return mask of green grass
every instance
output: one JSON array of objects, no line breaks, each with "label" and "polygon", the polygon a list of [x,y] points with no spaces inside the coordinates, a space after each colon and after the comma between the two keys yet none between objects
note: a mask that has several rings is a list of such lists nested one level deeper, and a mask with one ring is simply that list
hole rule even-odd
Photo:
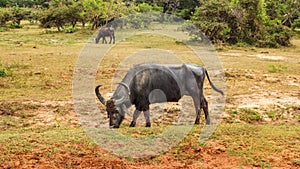
[{"label": "green grass", "polygon": [[262,118],[260,114],[254,110],[250,109],[241,109],[240,112],[242,112],[238,114],[240,114],[240,119],[249,123],[252,122],[257,122],[262,121]]},{"label": "green grass", "polygon": [[60,100],[70,98],[71,85],[73,71],[76,60],[83,46],[92,33],[84,30],[69,34],[61,32],[50,34],[45,33],[46,29],[41,29],[36,25],[25,24],[25,28],[21,29],[13,29],[6,31],[0,33],[0,43],[1,47],[0,52],[0,58],[2,65],[6,71],[6,76],[1,78],[0,85],[4,87],[0,91],[0,100],[16,100],[37,99],[41,99]]}]

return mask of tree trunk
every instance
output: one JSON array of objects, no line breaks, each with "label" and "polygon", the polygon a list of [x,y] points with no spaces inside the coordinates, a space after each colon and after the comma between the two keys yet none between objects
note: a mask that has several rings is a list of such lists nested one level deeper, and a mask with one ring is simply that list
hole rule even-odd
[{"label": "tree trunk", "polygon": [[70,24],[72,24],[72,28],[75,28],[77,22],[75,21],[74,21]]},{"label": "tree trunk", "polygon": [[95,16],[93,19],[93,21],[92,30],[96,29],[98,26],[98,21],[99,23],[98,16]]},{"label": "tree trunk", "polygon": [[180,1],[178,0],[177,1],[176,0],[172,6],[172,13],[170,17],[170,22],[174,22],[175,14],[177,8],[180,4]]},{"label": "tree trunk", "polygon": [[165,14],[168,10],[169,8],[170,2],[165,2],[163,6],[163,10],[161,16],[160,22],[164,22],[165,20]]}]

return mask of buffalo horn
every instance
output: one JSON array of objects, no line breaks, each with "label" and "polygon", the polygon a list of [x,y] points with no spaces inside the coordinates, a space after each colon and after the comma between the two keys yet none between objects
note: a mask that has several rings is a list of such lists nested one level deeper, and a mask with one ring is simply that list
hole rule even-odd
[{"label": "buffalo horn", "polygon": [[103,85],[98,85],[95,89],[95,91],[96,95],[100,102],[104,105],[106,105],[106,101],[104,97],[103,98],[99,91],[99,88]]},{"label": "buffalo horn", "polygon": [[125,87],[127,91],[127,94],[130,95],[130,89],[128,85],[126,83],[122,82],[120,83],[119,84]]},{"label": "buffalo horn", "polygon": [[124,86],[127,91],[127,95],[122,97],[121,99],[115,100],[115,104],[117,105],[121,104],[125,101],[127,100],[127,99],[130,95],[130,90],[127,84],[126,84],[122,82],[118,84],[120,84],[120,85]]}]

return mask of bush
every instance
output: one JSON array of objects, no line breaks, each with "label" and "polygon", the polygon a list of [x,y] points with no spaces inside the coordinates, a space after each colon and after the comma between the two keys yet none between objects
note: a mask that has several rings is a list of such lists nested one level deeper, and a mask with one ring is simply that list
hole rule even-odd
[{"label": "bush", "polygon": [[148,28],[153,21],[158,20],[159,16],[160,15],[155,16],[157,15],[150,13],[142,13],[144,14],[130,15],[127,17],[126,18],[126,24],[129,28],[138,29]]},{"label": "bush", "polygon": [[2,32],[6,31],[6,29],[2,27],[0,27],[0,32]]},{"label": "bush", "polygon": [[0,68],[0,77],[4,77],[7,76],[7,72],[6,69],[2,68]]},{"label": "bush", "polygon": [[5,68],[4,67],[1,62],[1,59],[0,62],[0,77],[4,77],[7,76],[7,69]]},{"label": "bush", "polygon": [[10,24],[9,28],[14,29],[18,29],[23,28],[23,25],[14,23]]},{"label": "bush", "polygon": [[7,22],[11,19],[11,15],[7,8],[0,8],[0,26],[5,26],[6,22]]},{"label": "bush", "polygon": [[68,27],[64,29],[64,32],[67,33],[73,33],[79,30],[75,27]]},{"label": "bush", "polygon": [[280,64],[279,65],[269,64],[268,67],[268,71],[271,73],[275,73],[280,72],[284,70],[288,69],[288,67],[284,65]]},{"label": "bush", "polygon": [[261,115],[257,112],[251,109],[247,109],[248,108],[244,109],[241,109],[240,119],[243,121],[250,123],[255,122],[262,121],[263,119]]},{"label": "bush", "polygon": [[144,13],[145,12],[151,12],[153,7],[147,3],[140,3],[142,4],[138,4],[136,7],[136,11]]},{"label": "bush", "polygon": [[[191,18],[193,23],[214,43],[224,43],[232,45],[240,43],[244,43],[260,47],[271,47],[290,46],[291,44],[290,40],[293,35],[291,29],[281,24],[281,21],[276,18],[271,20],[267,14],[263,0],[240,0],[233,4],[226,0],[213,0],[209,1],[205,1],[200,7],[196,8],[195,12]],[[297,25],[295,21],[295,27]]]}]

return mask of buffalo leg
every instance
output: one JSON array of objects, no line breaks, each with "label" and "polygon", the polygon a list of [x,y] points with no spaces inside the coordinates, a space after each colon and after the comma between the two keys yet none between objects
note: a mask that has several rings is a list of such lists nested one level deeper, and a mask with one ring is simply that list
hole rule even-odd
[{"label": "buffalo leg", "polygon": [[146,120],[146,127],[151,127],[150,116],[150,112],[151,111],[147,110],[145,111],[144,112],[144,116]]},{"label": "buffalo leg", "polygon": [[112,35],[110,35],[110,39],[109,44],[111,44],[112,40]]},{"label": "buffalo leg", "polygon": [[105,36],[101,37],[103,38],[102,43],[103,45],[104,43],[107,44],[107,42]]},{"label": "buffalo leg", "polygon": [[113,40],[113,44],[115,44],[115,38],[114,33],[112,36]]},{"label": "buffalo leg", "polygon": [[205,116],[206,124],[209,125],[210,123],[210,118],[208,110],[208,103],[206,99],[205,98],[204,96],[203,98],[202,105],[201,106],[203,109]]},{"label": "buffalo leg", "polygon": [[200,102],[198,98],[193,98],[194,102],[194,104],[196,112],[196,117],[195,124],[199,124],[200,122]]},{"label": "buffalo leg", "polygon": [[142,111],[135,110],[134,114],[133,115],[133,119],[130,125],[130,127],[135,127],[137,118],[138,118],[141,112]]}]

